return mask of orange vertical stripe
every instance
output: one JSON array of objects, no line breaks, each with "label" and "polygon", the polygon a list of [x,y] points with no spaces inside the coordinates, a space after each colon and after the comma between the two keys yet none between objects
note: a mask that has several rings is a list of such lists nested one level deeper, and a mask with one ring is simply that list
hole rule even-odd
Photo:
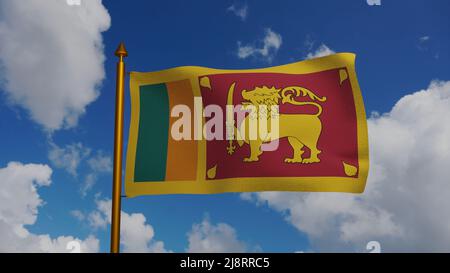
[{"label": "orange vertical stripe", "polygon": [[[180,118],[178,117],[170,117],[169,122],[169,135],[167,155],[166,172],[165,181],[196,180],[197,162],[197,142],[192,139],[194,119],[192,114],[190,118],[191,120],[191,140],[185,140],[177,141],[172,138],[171,133],[171,129],[174,122]],[[194,108],[194,98],[192,88],[189,80],[180,80],[182,81],[171,82],[166,84],[169,98],[169,109],[172,110],[175,105],[182,104],[188,106],[192,113]]]}]

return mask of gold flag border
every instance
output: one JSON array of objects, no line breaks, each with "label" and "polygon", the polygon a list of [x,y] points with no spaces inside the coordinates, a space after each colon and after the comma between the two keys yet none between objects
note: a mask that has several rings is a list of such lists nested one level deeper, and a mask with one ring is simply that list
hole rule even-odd
[{"label": "gold flag border", "polygon": [[[155,72],[130,72],[131,116],[126,162],[125,187],[125,193],[128,198],[142,195],[169,194],[208,194],[232,192],[283,191],[335,192],[363,193],[368,175],[369,163],[368,138],[367,123],[363,100],[355,71],[355,61],[356,55],[352,53],[339,53],[334,55],[278,66],[259,69],[237,70],[225,70],[194,66],[183,66]],[[238,73],[275,73],[306,74],[340,68],[347,68],[354,98],[357,122],[358,160],[359,166],[358,177],[248,177],[206,180],[206,140],[198,140],[198,149],[197,179],[192,181],[157,181],[135,182],[134,177],[135,161],[139,124],[139,113],[140,109],[139,86],[177,81],[189,79],[195,96],[201,96],[198,77],[213,74]]]}]

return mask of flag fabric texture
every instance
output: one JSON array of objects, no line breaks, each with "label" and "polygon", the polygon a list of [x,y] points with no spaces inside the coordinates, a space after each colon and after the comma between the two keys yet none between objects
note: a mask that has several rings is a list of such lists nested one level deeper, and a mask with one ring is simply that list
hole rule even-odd
[{"label": "flag fabric texture", "polygon": [[[243,70],[224,70],[190,66],[174,68],[162,71],[145,73],[130,72],[131,116],[126,162],[125,193],[127,197],[151,194],[204,194],[229,192],[278,191],[312,191],[360,193],[364,191],[369,167],[367,124],[363,101],[355,70],[355,55],[350,53],[340,53],[324,57],[270,68]],[[268,130],[251,135],[252,129],[262,129],[264,120]],[[251,126],[253,120],[257,120],[256,127]]]}]

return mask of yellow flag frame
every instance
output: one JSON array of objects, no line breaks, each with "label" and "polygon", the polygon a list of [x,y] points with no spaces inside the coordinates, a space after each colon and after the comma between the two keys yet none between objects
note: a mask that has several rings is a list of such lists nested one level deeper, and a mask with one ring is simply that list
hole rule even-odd
[{"label": "yellow flag frame", "polygon": [[[329,56],[280,66],[259,69],[241,70],[231,70],[213,69],[204,67],[188,66],[174,68],[161,71],[144,73],[130,72],[131,112],[131,118],[126,163],[125,186],[125,193],[127,197],[133,197],[141,195],[170,194],[210,194],[228,192],[282,191],[338,192],[360,193],[364,191],[369,165],[367,124],[363,101],[355,70],[355,54],[349,53],[340,53]],[[339,68],[347,68],[348,74],[352,89],[356,109],[358,150],[358,177],[252,177],[219,179],[211,180],[206,180],[206,140],[198,140],[198,149],[197,179],[192,181],[160,181],[134,182],[135,161],[139,124],[140,105],[139,86],[183,80],[190,80],[194,95],[201,97],[198,77],[210,74],[241,73],[281,73],[302,74],[311,73]]]}]

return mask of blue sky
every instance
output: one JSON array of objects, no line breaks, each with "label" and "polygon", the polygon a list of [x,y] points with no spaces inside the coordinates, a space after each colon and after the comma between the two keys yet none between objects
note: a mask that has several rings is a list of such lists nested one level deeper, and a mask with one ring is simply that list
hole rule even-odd
[{"label": "blue sky", "polygon": [[[99,75],[90,88],[98,91],[98,97],[94,96],[84,104],[84,111],[71,109],[79,118],[78,123],[65,126],[50,126],[41,118],[33,118],[33,102],[23,102],[28,93],[46,89],[59,74],[54,71],[44,80],[26,85],[30,90],[19,93],[14,85],[13,70],[22,67],[0,46],[2,81],[0,96],[0,169],[6,167],[10,161],[48,165],[53,170],[50,187],[38,187],[38,193],[44,204],[38,208],[37,222],[25,226],[32,234],[48,234],[52,238],[69,235],[82,239],[92,235],[99,239],[100,251],[109,251],[109,228],[97,227],[89,221],[89,215],[97,209],[98,201],[111,198],[111,175],[107,166],[95,169],[88,161],[93,158],[107,159],[112,156],[114,122],[115,66],[116,59],[113,54],[119,42],[124,40],[129,54],[126,63],[127,71],[151,71],[184,65],[195,65],[229,69],[244,69],[284,64],[301,60],[320,51],[353,52],[357,54],[356,68],[367,112],[389,113],[396,103],[406,96],[420,90],[440,90],[432,92],[447,92],[445,81],[450,80],[450,2],[445,0],[427,1],[382,1],[380,6],[369,6],[365,0],[339,1],[131,1],[102,1],[112,21],[109,28],[96,25],[96,34],[87,35],[97,43],[95,35],[101,35],[104,48],[99,50],[106,58],[103,65],[99,62],[105,73],[93,71]],[[316,215],[330,218],[334,231],[316,234],[311,227],[316,221],[305,222],[314,210],[304,203],[315,195],[306,195],[302,197],[284,196],[293,200],[290,204],[281,203],[277,195],[255,195],[243,197],[238,194],[220,194],[216,195],[181,195],[147,196],[123,200],[122,209],[127,213],[141,213],[154,230],[153,241],[163,241],[165,250],[183,252],[189,248],[188,233],[194,234],[196,224],[205,233],[203,243],[208,239],[219,243],[223,232],[237,240],[232,250],[279,252],[310,251],[364,251],[366,242],[374,239],[387,240],[397,238],[402,250],[414,251],[421,242],[408,244],[402,235],[403,226],[414,225],[412,221],[396,217],[402,205],[394,204],[395,195],[389,199],[393,203],[392,207],[383,207],[376,202],[362,203],[365,197],[346,197],[362,207],[371,207],[367,211],[390,221],[382,228],[375,228],[356,241],[342,235],[344,224],[335,225],[336,219],[351,217],[358,220],[363,216],[329,213]],[[388,149],[381,140],[401,139],[402,133],[385,136],[387,128],[380,125],[391,121],[375,116],[372,121],[375,149]],[[55,30],[46,25],[38,29],[43,35],[29,36],[29,43],[20,48],[32,47],[46,37],[57,40],[45,53],[52,57],[52,50],[57,51],[61,42],[53,36]],[[78,144],[74,150],[90,155],[79,158],[76,169],[71,174],[68,166],[57,165],[70,145]],[[2,42],[12,41],[3,29],[16,26],[13,20],[0,12],[0,38]],[[276,34],[280,44],[269,46],[267,54],[258,53],[264,46],[264,38],[270,31]],[[57,5],[67,13],[100,8],[96,6],[83,7],[85,0],[79,6]],[[411,181],[408,176],[386,171],[388,185],[400,181]],[[81,190],[89,174],[95,175],[95,184],[82,195]],[[244,58],[238,54],[239,47],[252,47],[254,54]],[[128,128],[130,105],[127,85],[126,96],[125,128]],[[1,0],[4,10],[10,8],[19,9],[11,1]],[[444,173],[430,180],[435,181],[437,189],[443,182]],[[384,153],[375,159],[378,165],[395,166],[384,162]],[[30,5],[39,10],[47,8],[59,1],[48,0],[49,6]],[[421,111],[419,102],[427,99],[418,98],[417,103],[407,109]],[[342,198],[334,196],[328,202],[327,209]],[[77,53],[76,39],[70,54],[82,54],[84,47]],[[444,81],[434,89],[429,84],[434,80]],[[414,202],[419,195],[412,195],[402,203]],[[445,130],[435,139],[444,139],[450,132]],[[83,215],[81,220],[73,216],[74,209]],[[91,69],[90,65],[80,61],[82,69]],[[77,78],[79,70],[66,70]],[[420,229],[412,231],[422,234],[430,231]],[[53,104],[51,95],[43,103]],[[17,25],[30,23],[19,18]],[[228,228],[234,229],[234,235],[227,234]],[[60,155],[55,152],[56,146],[61,149]],[[74,19],[75,25],[85,22]],[[425,250],[434,250],[431,243]],[[418,210],[425,215],[428,209]],[[19,50],[15,58],[23,56]],[[25,73],[21,76],[28,80],[29,76]],[[450,249],[444,245],[436,249]],[[292,205],[295,200],[299,202],[298,206]],[[325,211],[319,205],[316,210]],[[51,151],[56,153],[52,160]],[[225,223],[225,228],[218,223]]]}]

